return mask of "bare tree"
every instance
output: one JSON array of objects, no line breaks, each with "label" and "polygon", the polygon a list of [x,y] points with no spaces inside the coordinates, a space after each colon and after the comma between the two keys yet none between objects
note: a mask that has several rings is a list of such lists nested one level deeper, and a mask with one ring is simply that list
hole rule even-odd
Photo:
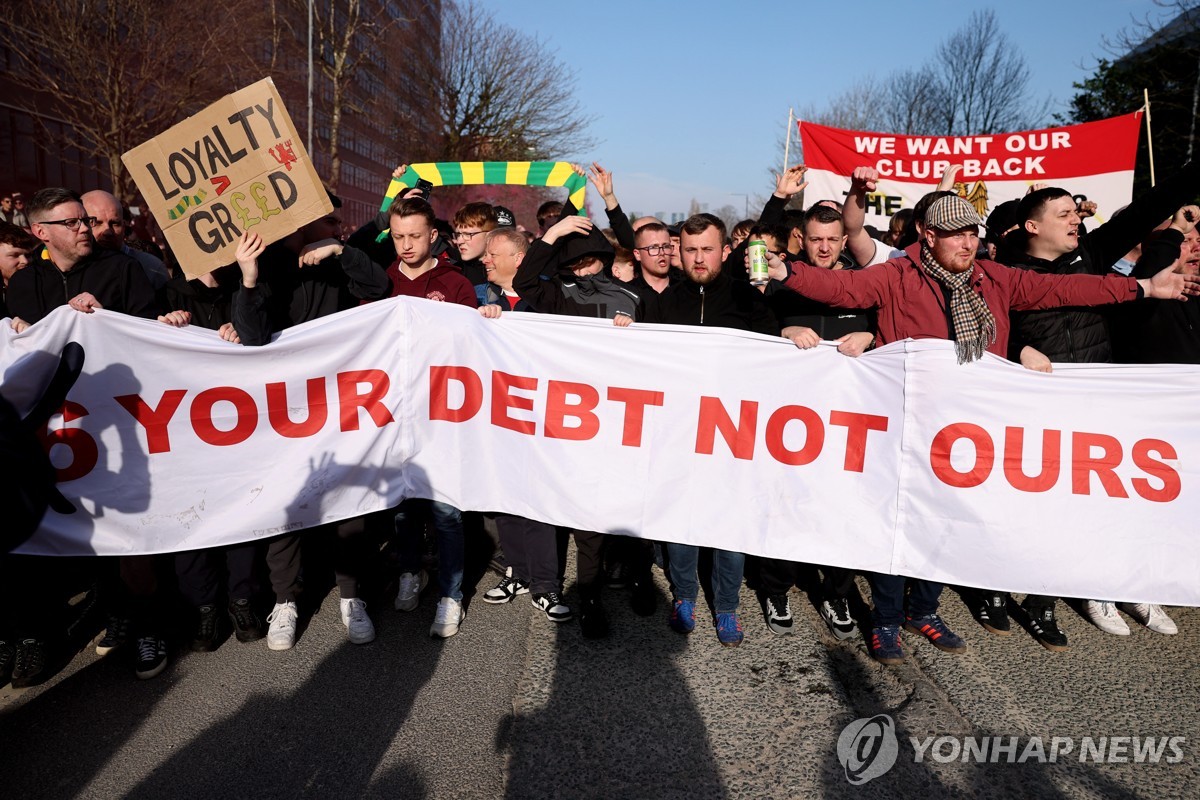
[{"label": "bare tree", "polygon": [[1050,114],[1048,101],[1037,102],[1030,97],[1030,73],[1024,56],[1001,29],[993,11],[975,12],[964,26],[949,35],[937,48],[935,57],[919,68],[900,71],[880,78],[869,76],[856,82],[821,108],[807,107],[801,118],[826,125],[853,130],[869,130],[920,135],[967,135],[1024,129],[1042,124]]},{"label": "bare tree", "polygon": [[[184,0],[39,0],[38,4],[0,3],[0,44],[15,62],[5,77],[24,92],[6,100],[32,116],[38,128],[36,143],[48,151],[61,153],[73,149],[106,162],[115,194],[128,201],[136,193],[120,159],[122,153],[148,140],[231,89],[239,59],[229,57],[231,45],[218,25],[180,25],[197,14],[193,4]],[[235,13],[244,18],[249,14],[229,0],[213,0],[204,12],[214,18]]]},{"label": "bare tree", "polygon": [[928,132],[946,135],[969,135],[1022,129],[1039,125],[1048,114],[1048,103],[1031,104],[1029,94],[1030,72],[1024,57],[1000,27],[994,11],[974,11],[967,23],[942,41],[927,69],[935,82],[941,100],[940,119],[936,129]]},{"label": "bare tree", "polygon": [[594,144],[585,131],[590,121],[575,99],[575,75],[539,40],[498,21],[494,15],[469,2],[450,2],[444,3],[440,69],[429,71],[426,93],[441,131],[429,160],[523,160],[556,159],[585,151]]},{"label": "bare tree", "polygon": [[919,68],[905,70],[894,73],[886,79],[886,95],[880,102],[880,130],[890,132],[926,132],[934,130],[944,108],[951,104],[944,85],[939,81],[932,66],[926,65]]},{"label": "bare tree", "polygon": [[[1128,27],[1104,39],[1101,45],[1114,59],[1099,59],[1092,76],[1075,84],[1076,92],[1061,122],[1088,122],[1130,112],[1142,107],[1147,92],[1151,106],[1154,159],[1161,174],[1188,162],[1196,156],[1197,124],[1200,120],[1200,3],[1196,0],[1155,0],[1156,9],[1142,17],[1132,19]],[[1149,137],[1143,135],[1139,140],[1135,172],[1135,195],[1148,190],[1151,184]]]},{"label": "bare tree", "polygon": [[880,128],[885,117],[882,109],[888,99],[888,88],[872,77],[868,76],[857,81],[829,101],[823,108],[811,105],[801,107],[798,116],[802,120],[832,127],[854,130],[876,130]]},{"label": "bare tree", "polygon": [[[400,42],[389,42],[388,38],[410,21],[390,11],[388,4],[370,0],[330,0],[326,2],[312,2],[314,41],[314,64],[319,74],[329,87],[329,98],[324,104],[329,116],[328,138],[325,151],[330,160],[327,182],[331,190],[336,192],[340,183],[342,162],[340,148],[344,119],[350,115],[375,115],[387,107],[387,98],[381,93],[365,93],[357,88],[364,85],[384,86],[383,73],[387,68],[386,58],[389,51],[405,51]],[[306,21],[310,6],[309,0],[288,0],[292,13],[274,16],[278,25],[287,26],[295,39],[307,41]],[[361,73],[370,73],[364,82]]]},{"label": "bare tree", "polygon": [[731,204],[727,204],[708,212],[721,219],[725,224],[727,233],[733,229],[743,218],[743,210],[740,210]]}]

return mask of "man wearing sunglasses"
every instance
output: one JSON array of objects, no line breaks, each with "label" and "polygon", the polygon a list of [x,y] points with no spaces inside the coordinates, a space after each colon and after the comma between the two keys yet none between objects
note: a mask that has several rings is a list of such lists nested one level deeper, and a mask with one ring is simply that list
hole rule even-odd
[{"label": "man wearing sunglasses", "polygon": [[91,232],[92,218],[88,216],[78,195],[66,188],[47,188],[39,191],[33,196],[29,209],[31,232],[43,245],[43,249],[30,266],[14,275],[9,285],[6,299],[11,313],[31,324],[36,323],[58,306],[66,304],[78,311],[90,313],[99,308],[151,319],[159,314],[154,290],[139,264],[124,253],[97,248]]}]

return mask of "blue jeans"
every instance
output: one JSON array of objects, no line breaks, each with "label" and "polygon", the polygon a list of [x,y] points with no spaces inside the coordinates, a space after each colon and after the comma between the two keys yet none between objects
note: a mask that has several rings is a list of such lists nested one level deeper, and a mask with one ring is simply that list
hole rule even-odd
[{"label": "blue jeans", "polygon": [[905,621],[905,591],[906,581],[908,587],[907,614],[915,618],[936,613],[943,584],[920,579],[876,573],[864,573],[871,587],[873,604],[872,617],[873,626],[903,625]]},{"label": "blue jeans", "polygon": [[441,597],[449,597],[461,602],[463,596],[461,588],[464,573],[465,549],[462,513],[459,509],[441,502],[418,498],[403,501],[397,508],[394,521],[400,553],[400,568],[402,572],[417,573],[421,570],[424,538],[424,524],[431,514],[437,534],[438,554],[438,580]]},{"label": "blue jeans", "polygon": [[[714,613],[729,613],[737,611],[739,604],[739,594],[743,577],[745,554],[714,549],[711,580],[714,597]],[[676,599],[696,601],[699,594],[697,570],[700,547],[673,543],[667,543],[670,577]]]}]

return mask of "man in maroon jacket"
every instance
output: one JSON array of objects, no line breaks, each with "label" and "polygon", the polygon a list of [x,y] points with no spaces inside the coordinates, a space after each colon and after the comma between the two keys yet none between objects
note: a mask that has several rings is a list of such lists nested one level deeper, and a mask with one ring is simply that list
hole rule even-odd
[{"label": "man in maroon jacket", "polygon": [[[395,608],[401,611],[415,610],[428,577],[421,568],[422,544],[426,517],[432,515],[438,538],[438,575],[440,599],[430,631],[432,637],[447,638],[456,634],[464,616],[461,587],[464,565],[464,534],[461,510],[438,501],[414,498],[402,502],[395,512],[395,529],[401,553],[400,564],[401,574]],[[444,255],[432,256],[432,247],[437,236],[435,215],[430,205],[422,198],[409,198],[395,202],[389,212],[389,231],[398,259],[386,270],[392,282],[391,296],[406,296],[478,307],[476,293],[470,281]]]},{"label": "man in maroon jacket", "polygon": [[397,254],[397,259],[386,271],[392,283],[391,296],[408,296],[456,303],[476,308],[478,303],[473,286],[460,270],[451,263],[444,253],[436,256],[432,254],[432,247],[437,235],[436,218],[431,206],[423,198],[415,197],[394,203],[389,214],[389,233]]},{"label": "man in maroon jacket", "polygon": [[[829,270],[797,264],[793,273],[778,256],[770,254],[771,277],[785,282],[786,287],[821,303],[844,308],[877,309],[879,345],[910,338],[936,338],[954,341],[960,364],[976,360],[986,351],[1004,357],[1008,349],[1009,311],[1109,304],[1143,298],[1182,299],[1200,292],[1200,278],[1164,270],[1148,279],[1137,280],[1116,275],[1055,275],[1010,268],[991,261],[975,261],[982,221],[969,202],[955,195],[936,200],[926,214],[923,237],[901,256],[859,271]],[[956,653],[965,651],[967,645],[936,615],[942,584],[917,579],[910,580],[907,612],[904,607],[905,576],[867,574],[873,594],[873,631],[869,644],[872,655],[883,664],[898,664],[904,660],[899,627],[925,636],[939,649]]]}]

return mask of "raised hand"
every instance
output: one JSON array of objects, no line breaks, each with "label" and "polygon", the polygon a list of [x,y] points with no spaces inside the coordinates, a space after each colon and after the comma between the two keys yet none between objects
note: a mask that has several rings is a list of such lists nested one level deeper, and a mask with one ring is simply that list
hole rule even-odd
[{"label": "raised hand", "polygon": [[802,164],[788,168],[783,174],[776,174],[776,187],[774,193],[777,196],[785,199],[797,194],[807,187],[808,182],[803,179],[808,168]]},{"label": "raised hand", "polygon": [[1200,206],[1192,205],[1188,205],[1180,208],[1174,215],[1170,224],[1170,227],[1177,230],[1185,235],[1191,232],[1200,221]]},{"label": "raised hand", "polygon": [[235,253],[235,258],[243,275],[243,284],[248,288],[253,288],[256,284],[258,273],[257,259],[265,248],[265,244],[259,234],[246,231],[242,235]]},{"label": "raised hand", "polygon": [[596,188],[602,199],[604,199],[607,207],[611,199],[614,208],[616,204],[616,200],[613,185],[612,172],[605,169],[597,162],[593,162],[590,170],[588,174],[588,179]]},{"label": "raised hand", "polygon": [[588,217],[572,215],[561,219],[548,229],[542,240],[547,244],[553,244],[561,237],[575,233],[586,234],[593,228],[594,224]]},{"label": "raised hand", "polygon": [[866,193],[870,193],[876,190],[879,177],[878,171],[871,167],[861,166],[854,169],[851,178],[852,182],[851,193],[857,188],[864,189]]},{"label": "raised hand", "polygon": [[962,165],[952,164],[946,168],[936,188],[937,191],[952,191],[954,185],[957,181],[957,176],[962,169]]}]

